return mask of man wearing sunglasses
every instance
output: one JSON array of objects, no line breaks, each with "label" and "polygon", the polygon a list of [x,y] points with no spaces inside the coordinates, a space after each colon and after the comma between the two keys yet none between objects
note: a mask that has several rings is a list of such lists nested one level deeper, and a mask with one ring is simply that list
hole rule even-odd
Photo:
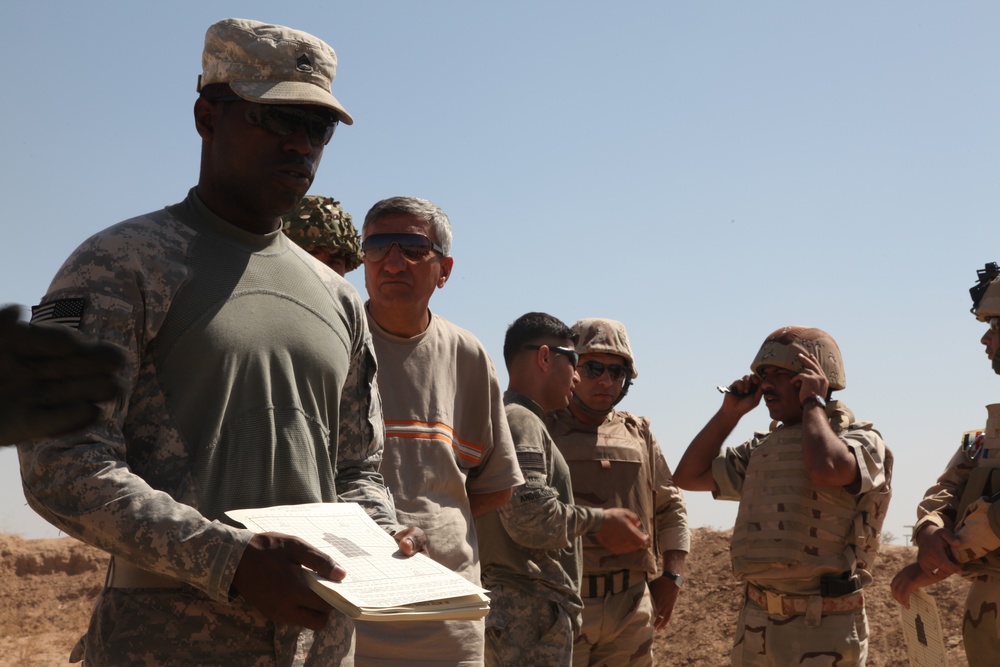
[{"label": "man wearing sunglasses", "polygon": [[[366,215],[362,230],[365,282],[369,298],[366,307],[378,361],[378,378],[386,426],[386,445],[380,470],[395,499],[399,522],[422,527],[427,535],[429,556],[480,586],[479,544],[473,519],[509,501],[512,488],[523,483],[506,419],[497,374],[488,354],[475,336],[431,312],[428,305],[435,291],[444,287],[452,272],[451,223],[443,211],[430,201],[413,197],[394,197],[377,202]],[[471,667],[483,663],[483,621],[462,621],[359,624],[356,654],[357,665],[430,665]]]},{"label": "man wearing sunglasses", "polygon": [[106,584],[96,604],[88,633],[75,648],[70,660],[96,664],[291,664],[302,627],[316,631],[307,664],[339,665],[352,648],[353,624],[309,589],[302,566],[338,581],[345,569],[300,539],[276,533],[254,534],[227,521],[226,510],[314,502],[356,501],[398,538],[404,554],[422,549],[423,533],[397,525],[392,501],[377,471],[383,445],[373,352],[361,301],[353,288],[285,237],[280,221],[306,194],[335,125],[353,120],[330,92],[337,56],[327,44],[305,32],[241,19],[224,19],[207,29],[194,121],[202,143],[199,180],[183,202],[115,225],[86,240],[63,266],[33,316],[33,322],[61,322],[114,347],[125,355],[122,398],[106,407],[96,425],[83,433],[21,447],[21,472],[29,505],[62,530],[113,555]]},{"label": "man wearing sunglasses", "polygon": [[567,407],[579,377],[576,371],[578,355],[575,349],[577,334],[557,318],[533,311],[520,317],[508,328],[504,343],[504,358],[510,380],[504,396],[506,412],[525,483],[515,489],[510,502],[476,519],[482,556],[483,585],[490,590],[491,608],[486,620],[486,666],[491,667],[510,665],[571,665],[574,636],[580,627],[581,602],[579,588],[582,560],[581,535],[591,534],[616,552],[631,551],[644,545],[646,536],[635,527],[638,517],[628,509],[575,506],[569,468],[543,423],[546,412]]},{"label": "man wearing sunglasses", "polygon": [[[970,581],[962,626],[964,648],[970,667],[990,667],[1000,664],[1000,634],[998,630],[1000,597],[1000,404],[987,405],[988,418],[984,429],[965,433],[960,447],[935,485],[928,489],[917,509],[918,520],[913,529],[913,541],[918,547],[918,561],[902,569],[893,580],[891,586],[894,597],[906,607],[914,589],[935,583],[958,573]],[[978,283],[970,289],[976,319],[989,325],[980,340],[995,373],[1000,374],[1000,271],[996,263],[989,263],[977,272]]]},{"label": "man wearing sunglasses", "polygon": [[[863,667],[866,661],[868,629],[862,588],[872,582],[872,570],[891,493],[892,455],[871,423],[857,421],[845,403],[831,399],[832,392],[847,387],[842,356],[834,338],[820,329],[794,326],[777,329],[765,339],[751,365],[751,372],[724,388],[723,405],[691,442],[675,471],[674,479],[683,489],[712,492],[715,498],[740,502],[732,538],[731,557],[735,576],[747,585],[730,660],[733,667],[774,667],[808,664],[818,656],[843,667]],[[739,421],[763,400],[772,421],[768,432],[759,432],[740,446],[721,448]]]},{"label": "man wearing sunglasses", "polygon": [[578,336],[579,378],[568,408],[552,414],[549,423],[550,433],[570,467],[575,504],[605,509],[626,508],[636,517],[637,540],[627,536],[608,543],[594,534],[583,540],[583,574],[580,592],[584,603],[582,627],[573,649],[573,666],[600,665],[611,667],[652,664],[653,632],[667,626],[682,584],[685,558],[690,546],[685,504],[647,419],[615,409],[638,374],[625,326],[614,320],[598,318],[577,321],[572,328]]},{"label": "man wearing sunglasses", "polygon": [[310,254],[342,276],[360,266],[362,259],[358,233],[352,221],[352,216],[344,211],[339,202],[329,197],[306,195],[292,212],[283,217],[283,232]]}]

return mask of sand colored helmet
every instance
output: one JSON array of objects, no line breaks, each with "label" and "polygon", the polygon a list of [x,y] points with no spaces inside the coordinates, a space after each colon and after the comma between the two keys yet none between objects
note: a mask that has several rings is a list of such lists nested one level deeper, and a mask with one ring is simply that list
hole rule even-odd
[{"label": "sand colored helmet", "polygon": [[837,344],[831,336],[820,329],[797,326],[786,326],[775,331],[766,338],[751,365],[751,371],[756,373],[760,367],[770,365],[790,370],[797,373],[802,371],[803,365],[797,356],[801,353],[812,353],[817,357],[826,376],[831,390],[843,390],[846,386],[846,377],[841,353]]},{"label": "sand colored helmet", "polygon": [[579,319],[573,326],[573,331],[579,335],[576,349],[579,354],[594,353],[614,354],[623,357],[627,362],[632,380],[638,375],[625,326],[622,323],[614,320],[598,318]]},{"label": "sand colored helmet", "polygon": [[344,211],[339,202],[329,197],[306,195],[292,212],[283,217],[283,230],[288,237],[308,252],[318,248],[326,248],[331,255],[344,257],[347,272],[355,269],[363,263],[358,233],[352,221],[352,216]]}]

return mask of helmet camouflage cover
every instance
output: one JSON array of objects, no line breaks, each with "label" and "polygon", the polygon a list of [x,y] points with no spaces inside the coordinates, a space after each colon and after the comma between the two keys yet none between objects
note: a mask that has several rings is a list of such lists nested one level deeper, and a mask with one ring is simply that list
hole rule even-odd
[{"label": "helmet camouflage cover", "polygon": [[637,378],[637,371],[626,330],[622,323],[614,320],[598,318],[580,319],[572,327],[573,331],[579,335],[576,349],[579,354],[594,353],[603,353],[617,355],[623,357],[628,363],[631,378]]},{"label": "helmet camouflage cover", "polygon": [[846,380],[841,352],[835,340],[828,334],[820,329],[797,326],[787,326],[779,329],[770,334],[765,340],[751,365],[751,371],[757,373],[761,366],[769,365],[790,370],[798,374],[804,368],[797,356],[801,353],[811,353],[816,356],[828,380],[830,389],[841,390],[846,387]]},{"label": "helmet camouflage cover", "polygon": [[293,211],[283,217],[283,231],[292,240],[307,251],[325,247],[332,256],[344,257],[347,272],[355,269],[363,263],[358,233],[352,221],[352,216],[344,211],[339,202],[329,197],[306,195]]}]

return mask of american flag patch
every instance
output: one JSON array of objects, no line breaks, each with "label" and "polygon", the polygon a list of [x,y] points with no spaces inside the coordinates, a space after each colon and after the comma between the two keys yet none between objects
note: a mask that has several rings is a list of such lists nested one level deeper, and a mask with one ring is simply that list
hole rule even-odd
[{"label": "american flag patch", "polygon": [[85,299],[81,298],[71,298],[67,299],[60,299],[32,307],[31,324],[45,323],[55,323],[79,329],[84,311]]}]

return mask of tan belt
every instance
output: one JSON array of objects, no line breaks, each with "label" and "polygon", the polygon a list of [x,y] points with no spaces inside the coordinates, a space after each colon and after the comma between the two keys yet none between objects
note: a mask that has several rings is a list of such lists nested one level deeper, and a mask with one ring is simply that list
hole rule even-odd
[{"label": "tan belt", "polygon": [[106,584],[107,588],[180,588],[183,582],[168,576],[148,571],[137,567],[123,560],[112,558],[110,564]]},{"label": "tan belt", "polygon": [[[772,615],[792,616],[805,614],[810,598],[819,596],[789,595],[784,595],[747,583],[746,590],[746,596],[757,605]],[[864,597],[862,589],[850,594],[839,597],[828,597],[822,598],[822,614],[853,611],[864,608]]]}]

